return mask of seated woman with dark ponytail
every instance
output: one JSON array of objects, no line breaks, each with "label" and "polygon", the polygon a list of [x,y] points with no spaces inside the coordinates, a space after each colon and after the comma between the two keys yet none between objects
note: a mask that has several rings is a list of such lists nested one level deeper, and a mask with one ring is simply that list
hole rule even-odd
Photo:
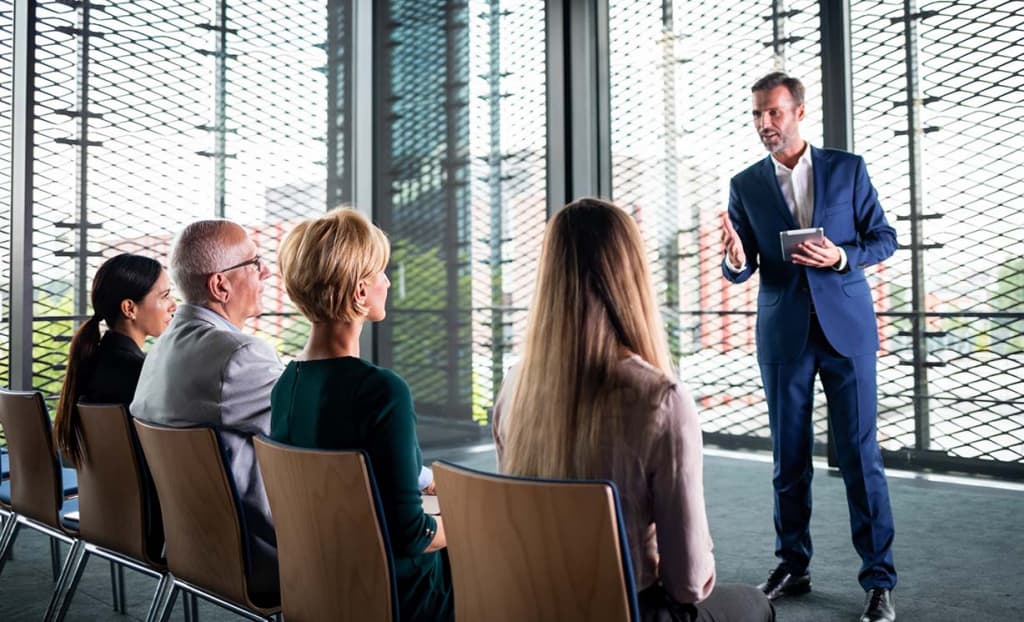
[{"label": "seated woman with dark ponytail", "polygon": [[[54,423],[56,440],[64,458],[77,468],[83,456],[80,426],[75,405],[79,402],[129,404],[132,400],[145,356],[141,348],[147,336],[159,336],[169,324],[176,308],[170,289],[168,274],[156,260],[138,255],[120,254],[104,262],[94,276],[91,293],[93,315],[78,329],[71,342],[65,377]],[[101,338],[100,321],[105,323],[107,329]]]}]

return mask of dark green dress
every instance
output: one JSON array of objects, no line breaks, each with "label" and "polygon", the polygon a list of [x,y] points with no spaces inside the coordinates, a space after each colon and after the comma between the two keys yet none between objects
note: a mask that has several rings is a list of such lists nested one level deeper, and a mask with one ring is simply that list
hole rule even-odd
[{"label": "dark green dress", "polygon": [[271,437],[280,442],[304,448],[337,449],[359,449],[367,451],[379,490],[395,563],[401,622],[425,621],[447,621],[453,618],[452,587],[446,556],[439,552],[423,553],[436,531],[436,519],[424,513],[417,482],[422,462],[416,431],[416,418],[410,391],[404,380],[395,373],[354,357],[291,362],[273,389],[271,400]]}]

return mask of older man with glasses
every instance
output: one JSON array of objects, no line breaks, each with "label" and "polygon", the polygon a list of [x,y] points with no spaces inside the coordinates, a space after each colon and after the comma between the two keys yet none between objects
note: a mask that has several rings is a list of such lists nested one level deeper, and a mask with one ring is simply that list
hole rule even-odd
[{"label": "older man with glasses", "polygon": [[138,419],[175,427],[213,426],[227,450],[228,467],[239,494],[248,529],[251,566],[250,590],[270,593],[277,590],[276,543],[268,505],[252,445],[252,435],[269,432],[271,390],[284,368],[273,348],[263,340],[241,332],[246,319],[260,315],[263,283],[271,274],[244,228],[229,220],[205,220],[192,223],[179,234],[171,254],[171,275],[185,303],[178,306],[173,322],[153,346],[144,363],[130,412]]}]

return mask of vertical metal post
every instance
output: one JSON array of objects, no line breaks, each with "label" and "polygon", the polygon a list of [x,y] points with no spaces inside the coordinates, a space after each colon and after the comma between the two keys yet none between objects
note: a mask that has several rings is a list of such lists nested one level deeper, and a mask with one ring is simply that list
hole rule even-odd
[{"label": "vertical metal post", "polygon": [[446,118],[445,177],[444,181],[445,203],[445,230],[443,247],[446,258],[446,291],[444,328],[446,337],[446,413],[457,413],[459,408],[458,396],[460,391],[459,354],[461,332],[459,314],[459,288],[460,256],[459,223],[462,198],[460,191],[467,179],[460,172],[466,165],[467,159],[460,133],[461,114],[468,104],[461,96],[467,86],[466,79],[460,69],[460,40],[467,35],[468,25],[465,21],[466,4],[455,0],[448,0],[445,5],[446,35],[446,48],[445,52],[446,74],[445,104]]},{"label": "vertical metal post", "polygon": [[914,384],[915,434],[916,450],[928,450],[930,443],[929,391],[927,369],[926,315],[924,265],[922,139],[923,134],[922,103],[919,80],[918,41],[917,21],[920,17],[914,0],[904,0],[904,24],[907,91],[907,121],[909,193],[910,197],[909,216],[911,233],[912,323]]},{"label": "vertical metal post", "polygon": [[20,390],[31,389],[33,372],[33,213],[34,168],[35,64],[36,0],[14,0],[13,60],[12,155],[11,274],[10,325],[10,388]]},{"label": "vertical metal post", "polygon": [[214,28],[216,39],[215,55],[214,98],[214,143],[215,211],[216,217],[222,218],[226,216],[226,160],[227,156],[226,141],[227,122],[226,118],[227,50],[227,0],[216,0]]},{"label": "vertical metal post", "polygon": [[783,0],[772,0],[772,20],[773,36],[772,40],[773,54],[775,62],[775,69],[779,71],[785,71],[786,62],[785,49],[786,42],[785,27],[785,21],[786,13]]},{"label": "vertical metal post", "polygon": [[344,161],[346,155],[343,150],[344,137],[339,135],[344,133],[344,117],[345,100],[339,86],[345,82],[346,74],[341,52],[341,30],[346,27],[343,5],[349,4],[348,0],[327,0],[327,23],[325,49],[326,53],[326,126],[325,130],[326,158],[325,207],[330,209],[338,205],[343,194],[340,167],[339,163]]},{"label": "vertical metal post", "polygon": [[821,80],[822,84],[823,128],[823,147],[854,151],[852,88],[852,69],[850,0],[819,0],[822,65]]},{"label": "vertical metal post", "polygon": [[490,255],[489,259],[491,278],[491,379],[501,378],[504,371],[504,300],[503,269],[504,207],[502,196],[501,105],[501,88],[500,21],[501,15],[500,0],[490,0],[488,18],[489,43],[488,56],[488,95],[490,140],[488,160],[489,170],[488,174],[490,215]]},{"label": "vertical metal post", "polygon": [[[355,207],[369,216],[378,217],[374,209],[374,144],[376,126],[374,119],[376,97],[374,76],[377,60],[374,56],[374,12],[377,5],[387,5],[369,0],[344,0],[347,7],[343,54],[345,58],[346,82],[342,85],[348,102],[344,121],[346,130],[346,167],[351,188],[347,190]],[[383,121],[387,122],[386,115],[379,114]]]},{"label": "vertical metal post", "polygon": [[663,91],[662,129],[664,144],[664,181],[662,205],[658,207],[658,244],[664,269],[665,296],[661,303],[665,311],[664,316],[670,354],[675,360],[680,354],[681,324],[679,310],[679,214],[678,146],[676,124],[676,37],[674,27],[674,0],[662,0],[661,59],[664,74]]},{"label": "vertical metal post", "polygon": [[[344,174],[341,178],[347,188],[341,191],[352,206],[379,224],[380,214],[374,209],[374,136],[378,121],[374,119],[374,105],[376,93],[374,78],[375,61],[374,54],[374,17],[375,3],[371,0],[340,0],[345,6],[341,55],[344,59],[344,83],[340,85],[347,103],[344,120]],[[375,362],[379,362],[378,351],[381,326],[388,323],[373,323],[373,330],[364,330],[360,338],[361,351]],[[386,114],[380,113],[381,121],[386,124]]]},{"label": "vertical metal post", "polygon": [[[825,147],[853,151],[852,67],[850,7],[849,0],[819,0],[822,75],[823,140]],[[839,465],[831,430],[831,421],[826,418],[827,457],[829,465],[835,467]]]},{"label": "vertical metal post", "polygon": [[547,210],[549,217],[561,209],[570,196],[569,177],[569,144],[571,136],[568,124],[569,91],[568,86],[569,65],[566,47],[566,2],[562,0],[545,0],[545,36],[546,112],[547,141],[546,148]]},{"label": "vertical metal post", "polygon": [[[363,204],[360,181],[364,177],[358,161],[354,162],[356,189],[356,205],[363,210],[369,209],[372,203],[374,220],[385,231],[394,232],[392,212],[394,208],[391,190],[392,179],[390,171],[393,157],[391,116],[394,111],[392,81],[392,61],[393,51],[391,31],[392,9],[390,0],[372,3],[372,36],[369,41],[357,39],[356,60],[352,65],[355,73],[353,92],[358,95],[368,76],[372,81],[372,103],[378,103],[379,110],[365,110],[359,105],[355,110],[357,116],[353,120],[353,131],[357,132],[356,149],[372,148],[373,170],[381,172],[368,178],[368,182],[372,189],[372,202]],[[393,367],[393,320],[374,323],[374,363],[387,367]],[[372,74],[360,73],[364,59],[362,55],[365,44],[372,47]],[[372,123],[372,137],[368,146],[358,134],[365,123]],[[367,11],[363,2],[358,2],[357,35],[363,32],[361,24]],[[361,123],[359,115],[362,111],[366,114]]]},{"label": "vertical metal post", "polygon": [[577,197],[591,195],[611,197],[610,101],[608,51],[608,0],[546,0],[546,52],[548,103],[547,107],[548,137],[548,192],[549,214],[556,212],[565,203]]},{"label": "vertical metal post", "polygon": [[75,312],[82,317],[88,313],[89,292],[88,271],[88,244],[89,236],[88,187],[89,111],[89,80],[91,0],[81,0],[79,72],[79,128],[78,147],[79,151],[78,196],[77,286],[75,296]]},{"label": "vertical metal post", "polygon": [[589,182],[597,196],[611,198],[613,193],[612,184],[612,175],[610,93],[610,82],[609,5],[609,0],[594,0],[592,35],[595,45],[593,61],[595,79],[590,88],[593,98],[591,106],[596,107],[596,127],[592,128],[594,135],[589,141],[593,142],[597,155],[596,159],[597,169],[593,174],[597,177]]},{"label": "vertical metal post", "polygon": [[[335,123],[336,132],[340,132],[340,144],[342,156],[341,168],[336,174],[340,180],[341,191],[338,203],[352,205],[354,193],[352,147],[354,136],[351,121],[354,110],[354,98],[352,93],[353,51],[354,28],[353,21],[356,0],[343,0],[342,5],[340,39],[336,52],[341,56],[338,63],[342,72],[339,80],[335,86],[341,91],[336,97],[342,105]],[[338,204],[327,206],[333,208]]]}]

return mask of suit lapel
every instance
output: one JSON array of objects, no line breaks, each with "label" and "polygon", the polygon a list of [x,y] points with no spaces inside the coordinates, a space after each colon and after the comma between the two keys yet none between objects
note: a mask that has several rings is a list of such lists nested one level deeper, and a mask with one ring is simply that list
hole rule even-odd
[{"label": "suit lapel", "polygon": [[773,204],[774,207],[787,224],[787,229],[795,229],[800,228],[789,209],[784,197],[775,173],[775,168],[770,154],[768,157],[763,160],[760,167],[760,171],[766,185],[772,189],[768,195],[768,202]]},{"label": "suit lapel", "polygon": [[812,223],[814,227],[822,226],[822,222],[824,218],[825,204],[825,197],[828,196],[827,189],[830,174],[828,153],[818,148],[811,147],[812,168],[814,188],[814,208],[812,216]]}]

